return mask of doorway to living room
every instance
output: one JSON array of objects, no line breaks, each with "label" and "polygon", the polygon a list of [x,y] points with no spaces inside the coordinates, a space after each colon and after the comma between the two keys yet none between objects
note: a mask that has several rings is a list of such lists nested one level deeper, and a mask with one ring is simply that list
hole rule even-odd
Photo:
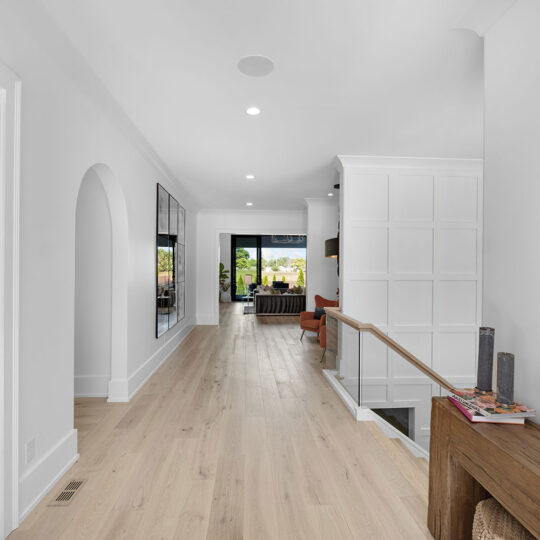
[{"label": "doorway to living room", "polygon": [[236,235],[232,234],[231,239],[231,299],[237,301],[244,299],[256,286],[288,288],[299,286],[306,287],[306,257],[307,237],[303,235]]}]

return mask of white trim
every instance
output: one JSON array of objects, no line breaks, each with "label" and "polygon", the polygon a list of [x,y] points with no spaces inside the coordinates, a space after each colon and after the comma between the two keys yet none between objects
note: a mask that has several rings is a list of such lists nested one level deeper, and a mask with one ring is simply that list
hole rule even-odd
[{"label": "white trim", "polygon": [[401,432],[370,409],[365,409],[370,417],[369,420],[375,421],[383,433],[389,438],[396,438],[400,439],[406,448],[416,457],[424,458],[429,461],[429,452]]},{"label": "white trim", "polygon": [[[6,121],[6,90],[0,87],[0,304],[1,308],[0,313],[0,371],[2,378],[2,384],[0,384],[0,405],[6,401],[6,387],[8,383],[5,365],[5,323],[6,319],[5,298],[5,274],[6,244],[4,224],[6,220],[5,209],[6,188],[5,190],[6,177],[4,173],[5,165],[4,157],[6,153],[5,145]],[[3,538],[10,533],[5,523],[6,505],[6,495],[5,490],[7,466],[5,433],[6,427],[6,416],[3,405],[0,408],[0,537]]]},{"label": "white trim", "polygon": [[[40,501],[79,458],[77,451],[77,430],[72,429],[55,445],[23,474],[20,481],[21,508],[20,521],[22,522]],[[39,495],[32,496],[35,492]]]},{"label": "white trim", "polygon": [[369,156],[343,155],[338,155],[335,160],[335,164],[338,171],[343,172],[343,168],[381,169],[379,168],[398,169],[432,168],[441,171],[455,171],[460,173],[469,172],[475,176],[481,173],[483,165],[483,160],[475,158],[464,159],[462,158],[436,158],[414,157]]},{"label": "white trim", "polygon": [[74,393],[76,398],[89,397],[108,397],[108,391],[110,376],[108,375],[76,375],[74,381]]},{"label": "white trim", "polygon": [[14,116],[13,181],[12,270],[12,355],[13,375],[12,386],[13,390],[12,401],[12,473],[14,478],[12,490],[12,520],[14,525],[18,526],[20,522],[18,518],[19,510],[19,394],[20,389],[19,374],[20,357],[19,353],[20,333],[20,313],[19,309],[20,303],[19,299],[20,287],[19,281],[20,277],[20,187],[21,155],[21,104],[22,94],[21,81],[19,80],[15,83],[14,104]]},{"label": "white trim", "polygon": [[374,421],[388,438],[396,438],[400,439],[406,448],[416,457],[421,457],[429,460],[429,452],[423,448],[399,431],[370,409],[358,406],[354,400],[341,384],[336,377],[338,373],[336,370],[323,369],[323,375],[357,421]]},{"label": "white trim", "polygon": [[339,197],[337,196],[330,197],[326,197],[314,198],[304,198],[305,204],[309,207],[310,205],[317,206],[325,206],[323,207],[332,206],[338,206]]},{"label": "white trim", "polygon": [[[0,229],[2,233],[0,237],[0,304],[3,308],[0,317],[0,375],[3,382],[0,391],[1,414],[0,421],[0,535],[1,539],[18,526],[19,490],[18,482],[19,468],[19,275],[20,187],[20,143],[21,121],[21,81],[12,71],[0,63],[0,86],[3,90],[2,106],[5,116],[5,123],[0,129],[4,130],[4,136],[0,136],[3,146],[0,153]],[[5,477],[9,469],[9,480]]]},{"label": "white trim", "polygon": [[198,318],[197,319],[197,325],[206,326],[218,326],[220,322],[216,322],[215,318],[204,317],[200,317]]},{"label": "white trim", "polygon": [[108,387],[108,402],[129,402],[128,378],[124,379],[110,379]]},{"label": "white trim", "polygon": [[114,379],[110,381],[108,402],[129,402],[134,396],[157,370],[171,355],[180,345],[195,327],[191,324],[184,327],[172,337],[149,358],[126,380],[122,380]]},{"label": "white trim", "polygon": [[[199,214],[232,214],[267,215],[283,214],[290,215],[290,214],[305,215],[305,209],[294,209],[290,210],[278,209],[248,209],[244,208],[238,209],[227,209],[205,208],[198,211]],[[303,233],[293,233],[289,231],[287,234],[305,234]],[[274,232],[272,233],[264,233],[267,234],[277,234]],[[264,234],[262,233],[252,233],[255,234]],[[231,229],[237,230],[234,227]],[[252,228],[248,229],[252,231]]]},{"label": "white trim", "polygon": [[338,372],[334,370],[324,369],[322,371],[323,375],[327,380],[332,388],[334,389],[349,411],[359,421],[358,414],[363,410],[357,404],[352,397],[339,382],[336,377]]}]

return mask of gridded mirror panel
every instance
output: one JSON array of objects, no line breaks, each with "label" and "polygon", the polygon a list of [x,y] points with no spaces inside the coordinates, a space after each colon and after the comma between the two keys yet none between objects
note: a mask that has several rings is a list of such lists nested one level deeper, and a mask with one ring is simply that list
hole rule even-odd
[{"label": "gridded mirror panel", "polygon": [[176,282],[185,282],[185,247],[181,244],[177,244],[176,257],[177,257],[176,278]]},{"label": "gridded mirror panel", "polygon": [[169,233],[171,237],[174,237],[175,241],[178,234],[179,210],[180,206],[178,202],[174,198],[170,197],[170,204],[169,227]]},{"label": "gridded mirror panel", "polygon": [[161,336],[178,322],[184,318],[184,291],[185,269],[185,249],[183,243],[178,243],[181,231],[182,242],[185,235],[184,230],[184,219],[185,211],[180,205],[159,183],[157,189],[157,212],[156,221],[157,239],[156,244],[157,248],[156,255],[156,337]]},{"label": "gridded mirror panel", "polygon": [[179,205],[178,214],[178,236],[177,240],[179,244],[185,245],[185,211],[183,207]]},{"label": "gridded mirror panel", "polygon": [[158,184],[158,200],[157,211],[158,215],[157,222],[157,235],[162,234],[169,235],[169,194],[163,187]]}]

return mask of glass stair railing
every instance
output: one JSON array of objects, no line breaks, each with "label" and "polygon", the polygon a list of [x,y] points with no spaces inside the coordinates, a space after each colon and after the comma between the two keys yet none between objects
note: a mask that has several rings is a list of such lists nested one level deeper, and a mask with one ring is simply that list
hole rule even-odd
[{"label": "glass stair railing", "polygon": [[339,308],[326,308],[327,343],[326,354],[327,377],[334,377],[333,386],[336,382],[341,387],[337,390],[358,407],[357,418],[361,420],[362,410],[369,411],[385,421],[384,425],[400,433],[400,437],[411,442],[410,449],[419,448],[419,454],[427,455],[429,448],[429,439],[432,397],[444,395],[446,390],[451,390],[454,386],[427,365],[374,325],[360,322],[342,313]]}]

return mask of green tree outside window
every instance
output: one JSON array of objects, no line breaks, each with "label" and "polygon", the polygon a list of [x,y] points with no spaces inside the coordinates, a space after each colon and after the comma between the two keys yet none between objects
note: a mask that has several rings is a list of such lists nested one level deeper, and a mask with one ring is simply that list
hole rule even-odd
[{"label": "green tree outside window", "polygon": [[245,294],[245,290],[244,277],[241,275],[239,275],[237,279],[237,288],[236,293],[237,295],[241,294]]}]

